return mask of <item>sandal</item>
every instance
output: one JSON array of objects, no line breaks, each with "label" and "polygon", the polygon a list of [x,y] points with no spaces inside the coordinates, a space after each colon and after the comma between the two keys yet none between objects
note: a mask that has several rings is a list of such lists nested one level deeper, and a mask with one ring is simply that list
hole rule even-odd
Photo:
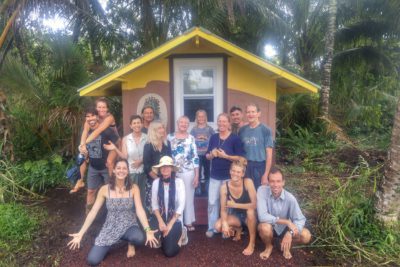
[{"label": "sandal", "polygon": [[188,232],[192,232],[195,231],[195,227],[191,225],[186,225],[187,230]]}]

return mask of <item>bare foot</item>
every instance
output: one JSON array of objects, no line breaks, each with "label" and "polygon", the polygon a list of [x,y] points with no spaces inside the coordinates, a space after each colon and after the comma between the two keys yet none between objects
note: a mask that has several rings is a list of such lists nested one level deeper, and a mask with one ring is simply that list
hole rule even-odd
[{"label": "bare foot", "polygon": [[263,252],[260,253],[260,258],[263,260],[267,260],[271,254],[272,252],[273,247],[272,245],[268,245]]},{"label": "bare foot", "polygon": [[[254,244],[249,244],[242,252],[243,255],[249,256],[253,254],[254,250]],[[261,258],[261,253],[260,256]]]},{"label": "bare foot", "polygon": [[80,189],[85,187],[85,182],[84,184],[83,179],[79,179],[73,189],[71,189],[69,193],[72,194],[78,192]]},{"label": "bare foot", "polygon": [[135,256],[135,247],[133,245],[129,244],[128,245],[127,257],[130,258],[131,258]]},{"label": "bare foot", "polygon": [[288,260],[292,258],[292,255],[289,250],[285,250],[283,253],[284,258]]},{"label": "bare foot", "polygon": [[237,241],[241,240],[241,238],[242,230],[243,230],[240,226],[239,228],[235,228],[235,236],[233,237],[233,241]]}]

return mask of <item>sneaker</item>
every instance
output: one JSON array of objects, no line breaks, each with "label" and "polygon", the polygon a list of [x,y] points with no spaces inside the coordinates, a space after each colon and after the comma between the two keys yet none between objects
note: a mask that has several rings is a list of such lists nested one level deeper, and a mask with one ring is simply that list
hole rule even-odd
[{"label": "sneaker", "polygon": [[188,228],[184,227],[182,229],[182,240],[181,245],[184,246],[188,244],[188,238],[187,229]]},{"label": "sneaker", "polygon": [[214,235],[215,234],[213,230],[209,230],[205,233],[208,238],[212,238]]}]

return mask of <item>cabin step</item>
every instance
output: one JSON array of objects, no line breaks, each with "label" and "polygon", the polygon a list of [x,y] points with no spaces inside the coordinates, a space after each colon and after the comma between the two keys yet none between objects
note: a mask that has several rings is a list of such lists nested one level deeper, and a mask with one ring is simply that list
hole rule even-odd
[{"label": "cabin step", "polygon": [[198,197],[197,195],[194,199],[194,203],[196,220],[195,224],[198,225],[207,225],[208,223],[208,198],[204,196],[202,197]]}]

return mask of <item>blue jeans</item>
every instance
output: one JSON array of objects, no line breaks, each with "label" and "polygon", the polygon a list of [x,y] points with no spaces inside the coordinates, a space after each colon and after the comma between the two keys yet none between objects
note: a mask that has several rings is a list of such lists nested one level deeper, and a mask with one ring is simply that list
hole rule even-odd
[{"label": "blue jeans", "polygon": [[[176,256],[179,252],[180,251],[180,247],[178,244],[180,237],[181,239],[182,231],[182,222],[177,220],[174,224],[167,236],[163,237],[163,235],[161,231],[159,231],[154,234],[156,238],[160,240],[161,242],[161,247],[166,257],[172,257]],[[159,230],[159,224],[157,219],[155,215],[151,215],[149,223],[152,230]]]},{"label": "blue jeans", "polygon": [[208,231],[212,231],[216,232],[215,228],[215,224],[219,217],[220,207],[220,188],[223,183],[230,179],[223,180],[219,180],[215,179],[212,177],[210,177],[209,189],[208,196]]},{"label": "blue jeans", "polygon": [[261,186],[261,179],[265,172],[266,162],[264,161],[259,161],[261,162],[255,161],[248,161],[247,167],[246,170],[246,174],[245,176],[252,179],[256,190]]}]

